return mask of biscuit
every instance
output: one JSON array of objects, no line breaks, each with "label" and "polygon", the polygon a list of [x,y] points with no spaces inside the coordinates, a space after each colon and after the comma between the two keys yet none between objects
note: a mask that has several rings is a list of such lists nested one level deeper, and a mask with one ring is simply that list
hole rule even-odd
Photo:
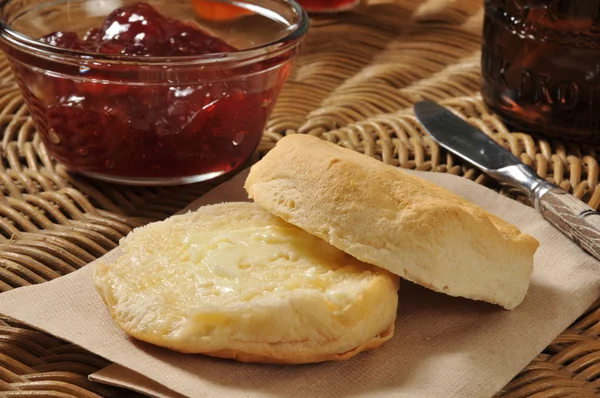
[{"label": "biscuit", "polygon": [[529,286],[533,265],[533,256],[539,244],[533,237],[521,233],[517,228],[449,191],[377,160],[311,136],[298,134],[286,136],[260,161],[251,168],[245,187],[251,198],[267,211],[304,230],[323,239],[339,249],[365,262],[384,268],[401,277],[442,293],[498,304],[507,309],[514,309],[523,301]]},{"label": "biscuit", "polygon": [[386,271],[359,261],[322,240],[270,214],[254,203],[228,203],[202,207],[197,211],[177,216],[136,229],[120,242],[123,255],[111,264],[98,264],[94,271],[95,284],[116,323],[129,335],[137,339],[185,353],[197,353],[249,362],[293,364],[347,359],[365,350],[377,347],[392,336],[398,301],[398,277]]}]

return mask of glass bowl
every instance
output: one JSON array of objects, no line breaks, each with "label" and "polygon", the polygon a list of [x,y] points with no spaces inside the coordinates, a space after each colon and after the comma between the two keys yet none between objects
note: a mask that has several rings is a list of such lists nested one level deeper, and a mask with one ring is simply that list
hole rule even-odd
[{"label": "glass bowl", "polygon": [[215,177],[235,169],[247,160],[260,141],[265,125],[308,28],[308,18],[301,6],[291,0],[215,0],[215,4],[242,9],[237,18],[213,18],[210,13],[198,12],[196,0],[145,1],[166,17],[195,25],[239,50],[205,55],[157,56],[111,55],[62,48],[42,42],[38,39],[55,31],[75,32],[82,38],[91,28],[98,28],[113,10],[140,2],[124,0],[58,0],[51,1],[5,0],[0,3],[0,46],[6,54],[41,137],[50,154],[72,171],[107,181],[139,185],[168,185],[197,182]]}]

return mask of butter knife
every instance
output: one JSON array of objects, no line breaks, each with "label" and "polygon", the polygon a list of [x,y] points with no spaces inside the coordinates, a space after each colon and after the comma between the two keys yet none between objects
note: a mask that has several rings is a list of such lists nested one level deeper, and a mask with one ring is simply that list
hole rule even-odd
[{"label": "butter knife", "polygon": [[417,119],[440,146],[471,163],[501,183],[515,188],[528,195],[535,208],[541,213],[543,217],[595,258],[600,260],[600,214],[596,211],[561,188],[543,179],[529,166],[523,163],[509,151],[502,147],[480,130],[467,122],[448,109],[432,101],[424,101],[415,104],[414,109]]}]

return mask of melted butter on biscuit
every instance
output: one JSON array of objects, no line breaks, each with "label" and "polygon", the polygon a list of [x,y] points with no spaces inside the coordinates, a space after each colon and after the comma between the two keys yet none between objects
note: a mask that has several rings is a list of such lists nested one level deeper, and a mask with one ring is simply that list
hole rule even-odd
[{"label": "melted butter on biscuit", "polygon": [[[272,225],[272,226],[248,228],[210,233],[190,233],[183,239],[185,254],[192,266],[197,286],[204,289],[211,288],[217,293],[240,292],[245,300],[266,292],[301,289],[314,289],[325,291],[334,272],[346,266],[362,266],[359,262],[320,239],[296,227],[285,225]],[[334,304],[344,305],[351,300],[339,290],[327,295]],[[273,274],[277,274],[281,277],[273,279]]]}]

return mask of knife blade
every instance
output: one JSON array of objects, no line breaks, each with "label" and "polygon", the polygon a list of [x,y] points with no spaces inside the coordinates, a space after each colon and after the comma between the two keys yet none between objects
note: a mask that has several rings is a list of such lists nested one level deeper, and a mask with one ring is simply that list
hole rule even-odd
[{"label": "knife blade", "polygon": [[432,101],[422,101],[414,105],[414,111],[418,121],[423,125],[425,131],[441,146],[452,153],[469,162],[504,185],[512,186],[527,195],[536,209],[541,213],[543,217],[596,259],[600,260],[600,214],[583,202],[571,195],[563,189],[543,179],[529,166],[523,163],[509,151],[494,141],[479,129],[458,116],[450,110]]}]

